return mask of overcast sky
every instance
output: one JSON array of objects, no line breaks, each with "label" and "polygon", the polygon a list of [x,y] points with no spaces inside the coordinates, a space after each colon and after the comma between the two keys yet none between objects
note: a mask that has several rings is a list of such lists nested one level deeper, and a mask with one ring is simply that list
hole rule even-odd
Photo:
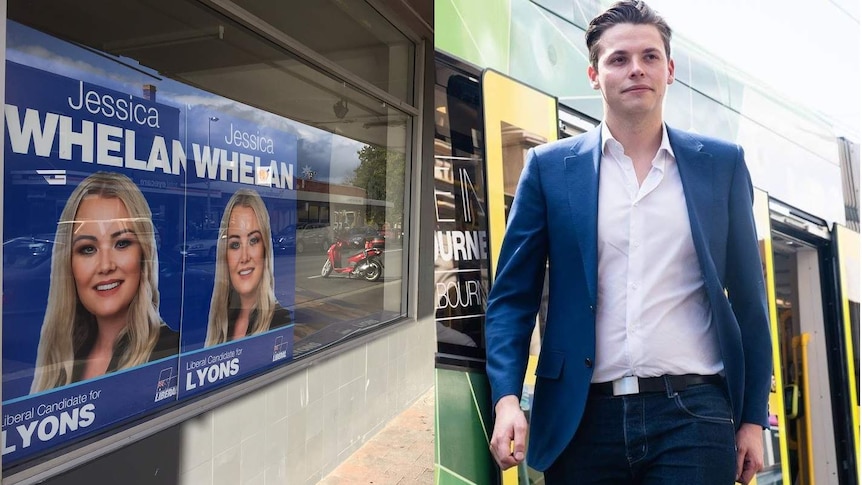
[{"label": "overcast sky", "polygon": [[810,108],[816,109],[837,121],[836,134],[860,141],[862,133],[860,117],[862,110],[862,84],[860,80],[860,0],[648,0],[649,5],[664,15],[674,32],[722,58],[770,86],[782,95]]}]

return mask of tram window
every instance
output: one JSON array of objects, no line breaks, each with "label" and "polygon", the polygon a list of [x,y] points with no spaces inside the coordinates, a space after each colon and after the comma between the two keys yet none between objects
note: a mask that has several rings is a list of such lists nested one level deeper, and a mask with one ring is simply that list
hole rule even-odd
[{"label": "tram window", "polygon": [[[439,353],[484,359],[484,314],[488,283],[487,226],[485,202],[484,146],[481,125],[481,93],[477,73],[466,72],[451,64],[437,61],[435,96],[435,165],[434,170],[436,219],[435,240],[435,291],[437,336]],[[455,251],[456,244],[465,251]]]},{"label": "tram window", "polygon": [[546,138],[504,121],[500,125],[503,154],[503,180],[506,205],[506,219],[508,215],[526,158],[527,152],[532,148],[547,142]]}]

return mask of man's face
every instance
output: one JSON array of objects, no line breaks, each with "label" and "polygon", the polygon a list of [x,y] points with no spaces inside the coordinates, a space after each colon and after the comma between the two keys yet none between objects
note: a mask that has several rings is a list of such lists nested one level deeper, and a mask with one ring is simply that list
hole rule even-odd
[{"label": "man's face", "polygon": [[661,117],[663,99],[668,85],[673,82],[674,64],[666,55],[661,35],[655,26],[635,24],[618,24],[606,30],[597,43],[599,50],[597,69],[589,66],[588,74],[594,89],[601,90],[604,101],[606,118],[640,118],[653,115]]}]

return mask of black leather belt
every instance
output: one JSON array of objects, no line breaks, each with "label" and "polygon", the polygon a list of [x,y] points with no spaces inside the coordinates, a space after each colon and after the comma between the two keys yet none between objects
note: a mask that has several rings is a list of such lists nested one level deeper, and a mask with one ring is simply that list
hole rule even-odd
[{"label": "black leather belt", "polygon": [[669,386],[672,391],[679,392],[691,386],[703,384],[710,384],[721,385],[725,381],[721,375],[706,375],[688,374],[686,375],[668,375],[648,378],[629,376],[609,382],[590,384],[590,392],[598,395],[617,396],[655,392],[666,392]]}]

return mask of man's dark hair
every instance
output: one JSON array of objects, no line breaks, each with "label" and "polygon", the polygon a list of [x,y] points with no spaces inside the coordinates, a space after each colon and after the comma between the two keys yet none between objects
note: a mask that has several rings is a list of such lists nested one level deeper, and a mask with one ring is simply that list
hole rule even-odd
[{"label": "man's dark hair", "polygon": [[672,32],[666,21],[644,2],[639,0],[624,0],[614,4],[605,11],[591,20],[585,34],[586,42],[589,53],[590,63],[594,69],[598,69],[598,42],[606,30],[619,24],[653,25],[658,29],[664,44],[666,56],[670,59],[670,43]]}]

